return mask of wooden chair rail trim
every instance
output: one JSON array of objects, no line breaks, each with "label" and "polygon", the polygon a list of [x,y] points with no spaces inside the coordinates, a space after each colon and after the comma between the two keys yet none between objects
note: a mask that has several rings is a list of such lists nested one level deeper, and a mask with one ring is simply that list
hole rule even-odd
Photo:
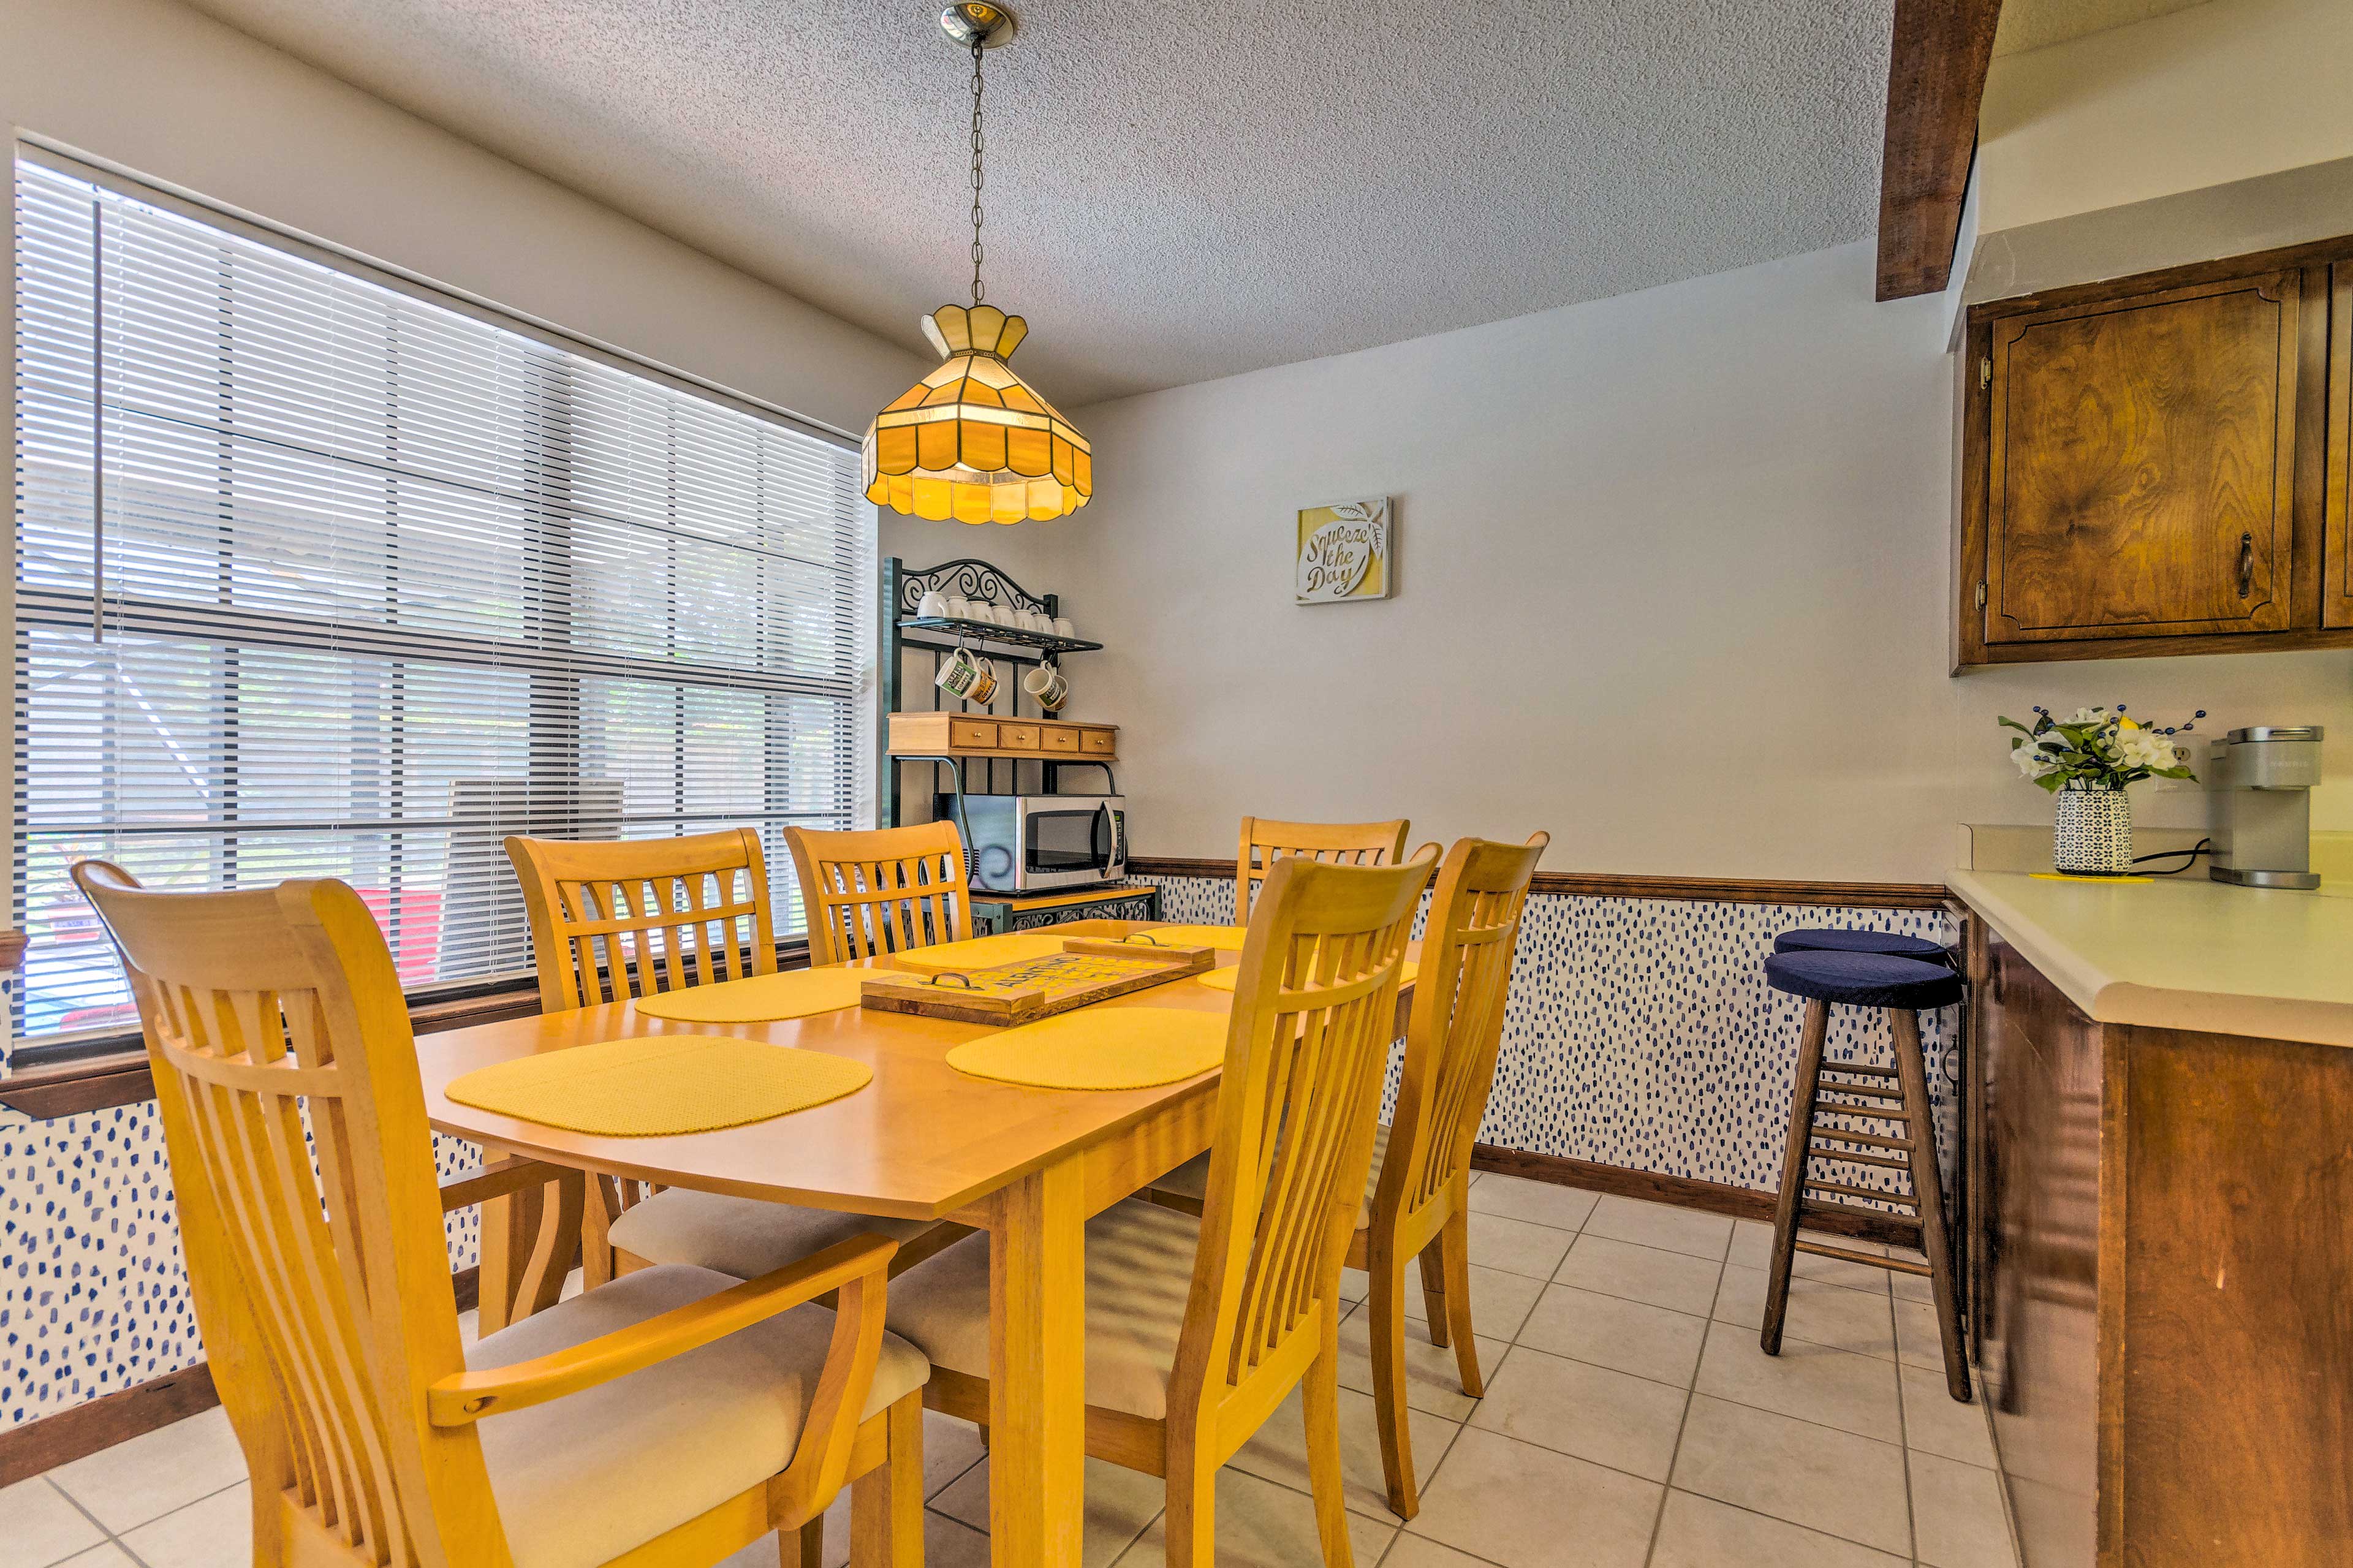
[{"label": "wooden chair rail trim", "polygon": [[[1895,883],[1670,877],[1616,873],[1550,872],[1538,870],[1531,883],[1531,896],[1615,898],[1818,907],[1939,909],[1951,896],[1942,883]],[[1129,861],[1129,874],[1141,877],[1207,879],[1230,882],[1236,873],[1231,860],[1193,858],[1140,858]]]}]

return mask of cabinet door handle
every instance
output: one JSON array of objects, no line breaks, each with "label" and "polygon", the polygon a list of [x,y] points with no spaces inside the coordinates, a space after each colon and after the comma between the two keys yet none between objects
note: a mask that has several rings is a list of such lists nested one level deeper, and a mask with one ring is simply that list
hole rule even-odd
[{"label": "cabinet door handle", "polygon": [[2240,542],[2237,567],[2237,595],[2243,600],[2251,596],[2253,577],[2254,563],[2253,539],[2251,532],[2242,532]]}]

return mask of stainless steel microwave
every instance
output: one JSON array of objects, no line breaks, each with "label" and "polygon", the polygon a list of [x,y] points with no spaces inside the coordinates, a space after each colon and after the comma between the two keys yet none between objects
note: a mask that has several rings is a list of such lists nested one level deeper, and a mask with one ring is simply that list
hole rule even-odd
[{"label": "stainless steel microwave", "polygon": [[1078,887],[1118,879],[1125,875],[1127,850],[1124,796],[1111,795],[967,795],[962,797],[971,879],[975,887],[1002,892],[1032,892]]}]

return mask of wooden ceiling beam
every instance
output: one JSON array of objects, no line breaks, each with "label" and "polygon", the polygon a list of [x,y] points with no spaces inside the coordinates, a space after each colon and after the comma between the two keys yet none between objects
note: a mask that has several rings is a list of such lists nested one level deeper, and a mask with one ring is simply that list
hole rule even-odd
[{"label": "wooden ceiling beam", "polygon": [[1883,301],[1940,290],[1949,279],[1977,135],[1980,109],[2001,0],[1896,0],[1892,39],[1878,237],[1877,299]]}]

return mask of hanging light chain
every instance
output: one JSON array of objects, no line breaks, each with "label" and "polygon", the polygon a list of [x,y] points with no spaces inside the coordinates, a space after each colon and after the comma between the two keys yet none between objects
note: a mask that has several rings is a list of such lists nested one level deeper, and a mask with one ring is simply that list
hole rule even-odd
[{"label": "hanging light chain", "polygon": [[971,167],[973,241],[971,250],[974,271],[970,292],[974,307],[979,306],[986,296],[981,272],[984,253],[981,234],[984,215],[982,204],[984,137],[983,131],[983,42],[976,37],[971,48],[973,64],[972,83],[973,110],[971,141],[972,159]]}]

